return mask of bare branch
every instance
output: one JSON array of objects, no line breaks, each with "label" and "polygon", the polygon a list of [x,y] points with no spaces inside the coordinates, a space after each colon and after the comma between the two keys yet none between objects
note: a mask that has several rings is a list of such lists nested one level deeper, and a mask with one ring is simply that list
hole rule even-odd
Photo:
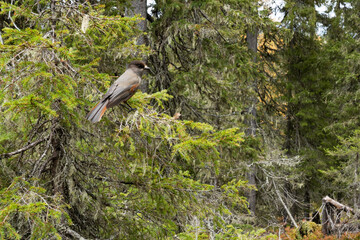
[{"label": "bare branch", "polygon": [[218,30],[215,26],[213,22],[207,17],[205,13],[203,13],[200,9],[199,11],[204,18],[211,24],[214,29],[222,39],[226,42],[228,42],[225,38]]},{"label": "bare branch", "polygon": [[285,209],[291,220],[293,224],[297,229],[298,227],[298,226],[296,222],[290,212],[284,201],[282,199],[279,191],[273,179],[273,183],[277,196],[278,196],[280,201]]},{"label": "bare branch", "polygon": [[14,155],[16,155],[23,152],[27,151],[27,150],[32,148],[36,146],[46,140],[48,138],[45,138],[38,140],[22,148],[12,152],[3,154],[0,155],[0,159],[4,158],[8,158]]},{"label": "bare branch", "polygon": [[0,33],[0,44],[3,45],[4,45],[3,38],[2,40],[1,30]]},{"label": "bare branch", "polygon": [[324,204],[328,203],[332,205],[333,206],[335,206],[338,210],[342,210],[346,212],[350,212],[354,214],[355,214],[355,213],[354,209],[348,206],[342,204],[331,198],[327,196],[323,198],[323,202]]},{"label": "bare branch", "polygon": [[39,177],[46,165],[48,161],[45,161],[42,165],[41,162],[42,160],[46,155],[50,147],[51,140],[52,136],[52,134],[51,133],[49,139],[48,137],[48,142],[45,150],[38,160],[36,162],[32,171],[31,176]]},{"label": "bare branch", "polygon": [[78,233],[71,229],[67,227],[64,227],[64,232],[70,235],[76,239],[83,240],[87,240],[83,237]]},{"label": "bare branch", "polygon": [[[16,29],[20,31],[21,31],[15,23],[11,16],[11,6],[8,14],[8,17],[11,21]],[[11,0],[11,4],[12,6],[14,1],[12,0]]]}]

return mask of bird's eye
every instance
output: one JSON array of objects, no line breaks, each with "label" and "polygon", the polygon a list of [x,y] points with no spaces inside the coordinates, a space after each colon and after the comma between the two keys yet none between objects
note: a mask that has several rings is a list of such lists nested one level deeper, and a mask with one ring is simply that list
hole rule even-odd
[{"label": "bird's eye", "polygon": [[144,68],[144,65],[140,64],[138,64],[136,65],[140,68]]}]

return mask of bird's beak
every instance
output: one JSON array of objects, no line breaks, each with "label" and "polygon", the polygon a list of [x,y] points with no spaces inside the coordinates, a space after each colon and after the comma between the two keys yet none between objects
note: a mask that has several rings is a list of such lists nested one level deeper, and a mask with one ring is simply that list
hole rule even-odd
[{"label": "bird's beak", "polygon": [[154,74],[154,73],[151,68],[146,65],[145,64],[144,70],[146,70],[153,74]]}]

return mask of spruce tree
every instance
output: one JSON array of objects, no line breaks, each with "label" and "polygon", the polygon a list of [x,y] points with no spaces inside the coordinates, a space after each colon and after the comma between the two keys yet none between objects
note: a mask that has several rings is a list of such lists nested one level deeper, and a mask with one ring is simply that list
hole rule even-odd
[{"label": "spruce tree", "polygon": [[[226,216],[234,212],[246,213],[246,201],[244,193],[248,187],[245,181],[234,173],[223,174],[235,159],[226,157],[238,151],[243,141],[243,132],[232,124],[214,125],[204,122],[193,121],[185,111],[182,117],[168,115],[177,111],[167,102],[179,99],[179,95],[171,96],[172,89],[162,85],[158,78],[166,76],[167,72],[144,78],[154,86],[162,86],[148,93],[138,93],[128,101],[138,110],[130,113],[120,107],[107,112],[102,121],[95,125],[84,120],[86,114],[116,78],[125,69],[126,63],[133,59],[133,52],[149,54],[148,48],[136,44],[136,38],[144,34],[137,29],[138,17],[121,17],[126,6],[113,1],[87,2],[76,1],[68,2],[27,0],[20,2],[1,2],[1,18],[5,20],[0,30],[2,39],[0,65],[1,84],[0,107],[0,155],[1,159],[0,188],[1,197],[0,234],[2,238],[27,239],[73,238],[124,239],[149,239],[170,237],[178,234],[184,236],[206,235],[210,232],[214,236],[244,236],[241,229],[229,225]],[[202,46],[210,53],[213,49],[218,52],[205,57],[222,68],[206,68],[206,74],[199,63],[191,72],[177,74],[178,86],[182,85],[181,80],[188,78],[197,71],[201,73],[196,80],[204,81],[207,76],[214,81],[209,83],[208,90],[216,90],[211,98],[224,100],[231,81],[238,85],[236,72],[244,70],[243,64],[235,68],[236,73],[226,69],[227,64],[214,61],[221,53],[243,48],[238,44],[230,44],[225,42],[225,47],[211,44]],[[215,28],[205,16],[212,11],[203,13],[205,31],[198,29],[198,35],[219,38],[228,37]],[[229,74],[229,82],[214,77],[220,74],[219,69],[225,69],[224,75]],[[234,19],[239,12],[234,9],[227,14]],[[231,62],[232,66],[242,59],[239,54]],[[176,4],[168,6],[181,11]],[[171,62],[166,62],[167,67],[174,67]],[[189,53],[184,49],[181,54],[185,55]],[[235,104],[228,101],[227,106]],[[260,231],[251,234],[260,235]]]}]

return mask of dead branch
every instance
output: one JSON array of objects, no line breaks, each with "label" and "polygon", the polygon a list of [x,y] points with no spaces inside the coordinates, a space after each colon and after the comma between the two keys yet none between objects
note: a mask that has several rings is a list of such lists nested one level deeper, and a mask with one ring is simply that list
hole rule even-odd
[{"label": "dead branch", "polygon": [[297,229],[298,227],[298,226],[296,222],[290,212],[285,203],[282,199],[279,191],[273,179],[273,183],[275,190],[275,191],[280,201],[285,209],[293,224]]},{"label": "dead branch", "polygon": [[32,171],[31,176],[39,177],[46,165],[48,161],[45,161],[45,162],[41,164],[42,160],[46,155],[48,151],[50,148],[51,141],[52,137],[52,132],[51,132],[49,137],[48,138],[48,142],[46,146],[45,150],[38,160],[35,162],[34,167]]},{"label": "dead branch", "polygon": [[223,40],[224,40],[227,44],[228,42],[225,38],[219,31],[215,26],[213,22],[210,20],[208,16],[199,9],[200,14],[210,23],[213,28]]},{"label": "dead branch", "polygon": [[331,198],[327,196],[323,198],[323,203],[326,204],[326,203],[330,204],[335,207],[339,210],[346,211],[344,212],[349,212],[353,214],[355,214],[354,210],[353,209],[353,208],[347,206],[342,204]]},{"label": "dead branch", "polygon": [[62,230],[67,234],[71,235],[74,238],[80,240],[86,240],[85,238],[78,233],[68,227],[64,227],[63,225],[62,229],[63,228]]},{"label": "dead branch", "polygon": [[328,235],[334,232],[335,229],[339,229],[338,225],[344,225],[344,223],[340,223],[341,212],[345,212],[354,214],[355,216],[355,212],[354,209],[350,207],[340,203],[333,199],[327,196],[322,199],[324,207],[323,211],[322,212],[322,230],[323,234]]},{"label": "dead branch", "polygon": [[22,148],[15,151],[9,153],[5,153],[0,155],[0,159],[7,158],[11,157],[11,156],[19,154],[28,150],[47,140],[47,138],[43,138],[43,139],[38,140]]}]

